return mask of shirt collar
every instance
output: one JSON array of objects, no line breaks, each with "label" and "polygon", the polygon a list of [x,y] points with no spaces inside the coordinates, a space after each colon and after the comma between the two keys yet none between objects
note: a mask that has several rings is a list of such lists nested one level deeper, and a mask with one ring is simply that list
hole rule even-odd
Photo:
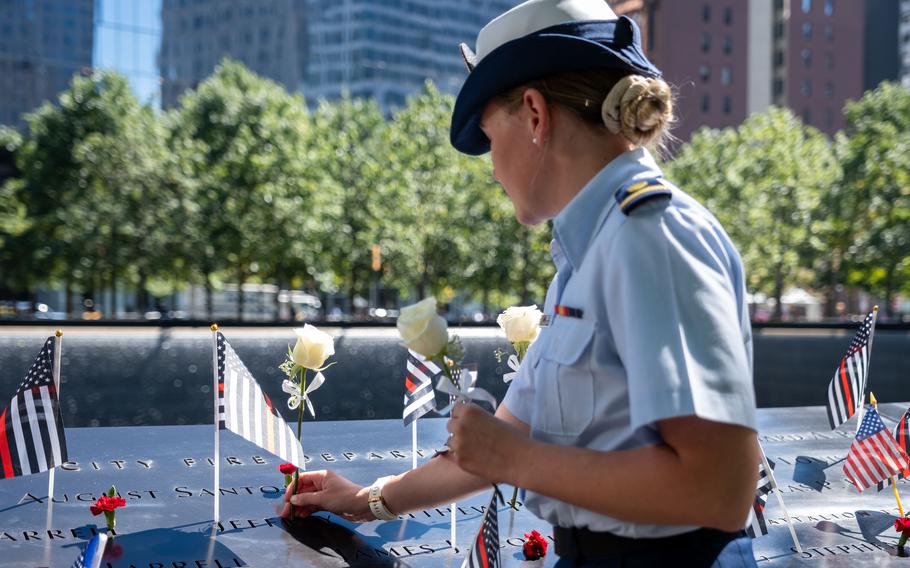
[{"label": "shirt collar", "polygon": [[639,147],[622,154],[610,162],[593,177],[572,199],[554,219],[553,233],[560,250],[575,271],[580,266],[596,230],[614,207],[616,203],[614,196],[621,186],[641,178],[657,177],[663,174],[648,149]]}]

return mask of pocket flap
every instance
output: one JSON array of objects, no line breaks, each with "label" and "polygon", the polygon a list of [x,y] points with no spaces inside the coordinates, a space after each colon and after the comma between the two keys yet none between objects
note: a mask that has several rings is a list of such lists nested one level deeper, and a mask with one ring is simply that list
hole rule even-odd
[{"label": "pocket flap", "polygon": [[564,365],[571,366],[576,364],[584,353],[591,342],[595,328],[594,322],[581,319],[562,316],[557,316],[551,326],[547,328],[548,340],[542,347],[540,357]]}]

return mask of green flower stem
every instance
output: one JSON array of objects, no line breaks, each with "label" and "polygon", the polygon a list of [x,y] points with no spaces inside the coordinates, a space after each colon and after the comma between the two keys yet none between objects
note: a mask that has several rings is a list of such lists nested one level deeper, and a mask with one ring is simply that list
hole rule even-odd
[{"label": "green flower stem", "polygon": [[107,527],[109,531],[113,531],[116,524],[115,511],[105,511],[104,513],[106,520]]},{"label": "green flower stem", "polygon": [[[305,400],[304,400],[306,384],[307,370],[304,366],[300,374],[301,378],[299,383],[300,395],[298,410],[297,433],[298,442],[301,440],[302,428],[302,423],[304,415]],[[293,479],[294,489],[293,494],[296,494],[299,488],[299,467],[295,471]],[[294,505],[290,504],[290,517],[293,521],[295,512]]]},{"label": "green flower stem", "polygon": [[[530,346],[530,342],[515,342],[513,345],[520,365],[524,359]],[[513,492],[509,505],[515,510],[519,488],[515,485]]]},{"label": "green flower stem", "polygon": [[903,533],[902,533],[900,537],[897,545],[899,548],[903,548],[906,544],[908,538],[907,534]]}]

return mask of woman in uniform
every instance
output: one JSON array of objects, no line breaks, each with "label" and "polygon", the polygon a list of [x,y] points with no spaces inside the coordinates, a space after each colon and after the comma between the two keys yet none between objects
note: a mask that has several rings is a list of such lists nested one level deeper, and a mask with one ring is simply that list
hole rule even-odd
[{"label": "woman in uniform", "polygon": [[480,31],[475,52],[461,46],[470,71],[452,111],[451,142],[459,151],[476,156],[491,151],[495,177],[512,200],[518,220],[527,225],[553,219],[552,256],[558,272],[548,291],[544,311],[549,322],[531,348],[494,417],[473,404],[456,405],[448,424],[450,451],[415,470],[361,487],[328,470],[303,473],[297,494],[287,496],[298,516],[325,509],[353,520],[392,519],[396,515],[460,499],[489,487],[490,482],[505,482],[526,489],[525,507],[552,525],[561,566],[754,566],[751,542],[743,531],[754,495],[760,457],[756,440],[750,328],[741,259],[721,226],[709,212],[666,179],[646,146],[662,143],[673,120],[671,90],[641,50],[639,29],[629,18],[615,16],[604,0],[530,0],[497,17]]}]

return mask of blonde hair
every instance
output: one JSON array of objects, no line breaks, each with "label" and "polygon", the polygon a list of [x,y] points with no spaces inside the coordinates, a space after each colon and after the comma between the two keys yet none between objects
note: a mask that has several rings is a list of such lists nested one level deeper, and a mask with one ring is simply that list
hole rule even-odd
[{"label": "blonde hair", "polygon": [[675,121],[674,110],[674,94],[671,88],[663,79],[646,77],[639,75],[621,75],[614,72],[594,69],[593,70],[566,72],[533,81],[507,91],[498,97],[512,110],[520,105],[524,92],[529,88],[534,88],[541,92],[549,102],[557,103],[573,111],[592,126],[605,128],[611,133],[620,135],[636,145],[653,147],[662,152],[673,139],[670,130]]}]

